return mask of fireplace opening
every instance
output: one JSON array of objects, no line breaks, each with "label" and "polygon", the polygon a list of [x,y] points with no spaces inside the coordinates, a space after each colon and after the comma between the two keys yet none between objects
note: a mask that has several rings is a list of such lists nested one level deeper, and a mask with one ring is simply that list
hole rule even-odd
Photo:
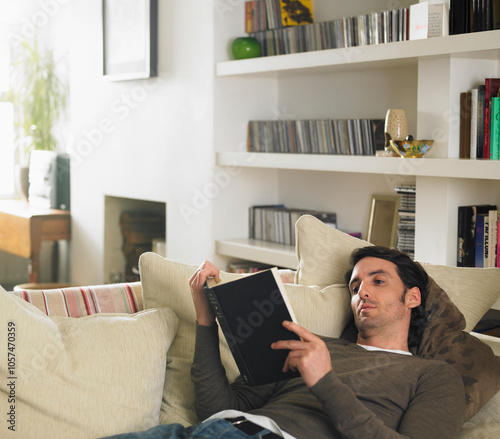
[{"label": "fireplace opening", "polygon": [[166,258],[166,203],[144,200],[106,196],[105,201],[105,248],[104,252],[105,262],[105,278],[109,283],[126,282],[134,282],[140,280],[138,264],[140,255],[145,252],[154,251]]}]

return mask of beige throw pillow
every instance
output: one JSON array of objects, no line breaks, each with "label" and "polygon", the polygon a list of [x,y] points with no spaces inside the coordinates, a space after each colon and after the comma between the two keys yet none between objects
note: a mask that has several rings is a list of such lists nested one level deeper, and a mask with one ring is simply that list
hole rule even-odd
[{"label": "beige throw pillow", "polygon": [[147,429],[158,424],[168,348],[177,328],[177,319],[172,310],[163,309],[145,311],[134,315],[124,314],[98,314],[83,318],[48,317],[32,305],[12,294],[5,292],[0,286],[0,376],[0,405],[3,418],[3,434],[17,438],[57,438],[88,439]]},{"label": "beige throw pillow", "polygon": [[[146,253],[141,256],[139,264],[143,289],[145,308],[158,307],[170,307],[179,318],[179,330],[169,350],[168,360],[160,422],[164,424],[178,422],[184,425],[189,425],[197,422],[194,406],[194,392],[190,376],[190,369],[194,353],[195,335],[195,314],[188,282],[190,277],[198,267],[163,258],[154,253]],[[324,288],[286,284],[285,287],[298,322],[312,332],[321,335],[339,336],[349,317],[349,294],[345,285],[334,285]],[[234,380],[239,373],[229,349],[219,330],[221,358],[230,381]],[[221,272],[222,280],[235,279],[243,275]]]}]

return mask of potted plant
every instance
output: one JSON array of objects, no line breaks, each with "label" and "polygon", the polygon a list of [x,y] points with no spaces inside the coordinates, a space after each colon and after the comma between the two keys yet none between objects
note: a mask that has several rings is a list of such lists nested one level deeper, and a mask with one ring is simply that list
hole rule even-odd
[{"label": "potted plant", "polygon": [[11,78],[11,90],[6,94],[5,99],[13,103],[14,108],[16,131],[16,148],[18,152],[17,160],[19,167],[20,187],[27,198],[27,183],[30,155],[33,150],[40,150],[55,151],[57,147],[57,141],[52,131],[55,123],[65,108],[67,94],[66,85],[56,71],[56,64],[53,50],[40,51],[36,40],[30,45],[29,41],[23,40],[20,44],[20,50],[19,55],[14,63]]}]

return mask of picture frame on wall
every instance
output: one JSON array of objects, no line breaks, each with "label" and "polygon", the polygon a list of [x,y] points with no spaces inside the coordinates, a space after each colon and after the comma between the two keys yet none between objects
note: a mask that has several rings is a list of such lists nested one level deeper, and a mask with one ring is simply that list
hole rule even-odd
[{"label": "picture frame on wall", "polygon": [[382,195],[373,195],[371,199],[370,215],[368,224],[367,241],[373,244],[393,248],[397,246],[397,234],[399,219],[399,215],[398,211],[400,202],[400,196]]},{"label": "picture frame on wall", "polygon": [[157,76],[158,0],[102,0],[103,77],[110,80],[130,80],[147,78]]}]

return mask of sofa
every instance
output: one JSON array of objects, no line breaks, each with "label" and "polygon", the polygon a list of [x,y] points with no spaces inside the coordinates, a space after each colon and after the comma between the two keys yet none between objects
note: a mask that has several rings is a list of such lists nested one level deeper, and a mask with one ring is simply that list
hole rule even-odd
[{"label": "sofa", "polygon": [[[190,364],[193,356],[195,316],[187,280],[198,266],[164,258],[149,252],[142,255],[139,262],[141,282],[36,291],[0,291],[0,401],[3,422],[2,431],[16,431],[15,438],[97,438],[119,433],[145,430],[158,424],[178,422],[186,426],[196,422],[193,388],[190,379]],[[428,303],[429,323],[421,346],[416,354],[445,361],[455,366],[463,378],[467,407],[466,419],[458,438],[500,438],[500,339],[471,332],[482,316],[500,297],[500,269],[459,268],[421,263],[431,277]],[[296,222],[297,270],[280,270],[297,322],[316,334],[338,337],[351,325],[350,300],[344,277],[352,250],[368,243],[327,226],[312,216],[305,215]],[[220,352],[229,380],[233,380],[239,373],[221,334]],[[222,272],[222,280],[234,279],[242,275]]]}]

